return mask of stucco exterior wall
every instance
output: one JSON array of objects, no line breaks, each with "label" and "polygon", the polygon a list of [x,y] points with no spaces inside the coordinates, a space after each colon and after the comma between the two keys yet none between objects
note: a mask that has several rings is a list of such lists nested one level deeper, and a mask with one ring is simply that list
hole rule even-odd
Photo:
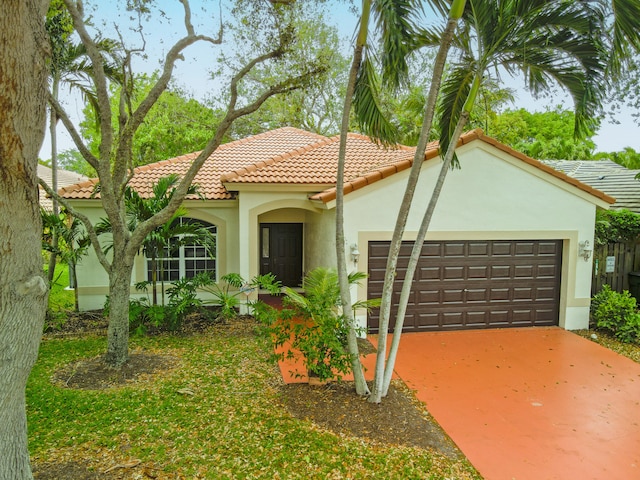
[{"label": "stucco exterior wall", "polygon": [[[563,241],[563,257],[561,282],[560,325],[568,329],[585,328],[588,324],[591,277],[591,259],[585,260],[578,256],[578,243],[587,240],[593,245],[595,206],[608,207],[604,202],[573,186],[482,141],[474,141],[457,150],[462,169],[449,171],[427,238],[431,240],[475,240],[559,239]],[[237,200],[220,202],[187,201],[188,216],[206,221],[218,226],[217,276],[236,271],[248,280],[259,273],[259,223],[302,223],[304,248],[303,267],[304,273],[318,266],[335,267],[335,201],[326,205],[307,199],[310,194],[324,190],[326,186],[250,185],[231,186],[239,190]],[[371,240],[390,240],[409,171],[404,171],[346,195],[345,212],[346,247],[350,270],[367,271],[367,243]],[[108,276],[93,254],[81,260],[78,270],[81,310],[102,308],[107,292]],[[425,162],[404,239],[414,239],[441,166],[439,158]],[[98,201],[77,201],[76,207],[95,221],[105,216]],[[132,283],[145,280],[145,263],[141,255],[136,261]],[[350,248],[355,243],[361,253],[358,265],[351,263]],[[367,298],[365,282],[352,293],[353,298]],[[357,320],[366,327],[366,316],[360,313]],[[138,295],[132,287],[132,296]]]},{"label": "stucco exterior wall", "polygon": [[[427,236],[427,240],[518,239],[563,239],[563,259],[561,285],[560,325],[566,329],[587,328],[591,278],[591,259],[586,261],[578,256],[578,242],[586,240],[593,244],[595,210],[594,199],[587,194],[482,142],[475,142],[458,150],[461,168],[449,172]],[[390,240],[408,171],[377,182],[374,188],[364,188],[346,196],[345,220],[347,239],[357,239],[361,254],[358,270],[367,271],[367,242],[371,240]],[[441,166],[440,159],[433,159],[425,164],[416,192],[416,198],[407,223],[405,240],[414,240]],[[358,289],[358,298],[366,298],[366,284]],[[362,326],[366,326],[366,317],[362,314],[357,317]]]},{"label": "stucco exterior wall", "polygon": [[[230,272],[235,272],[239,268],[238,213],[238,206],[236,201],[217,202],[215,209],[208,208],[206,203],[199,201],[188,201],[184,203],[187,210],[187,216],[217,225],[217,273],[218,277]],[[106,272],[91,249],[89,255],[83,257],[77,268],[79,291],[79,310],[91,310],[103,308],[108,289],[109,280]],[[143,255],[138,255],[135,261],[131,284],[131,297],[136,298],[144,296],[132,286],[139,282],[146,280],[146,270],[145,259]],[[94,224],[106,215],[102,209],[99,201],[76,202],[75,207],[81,212],[88,216]]]}]

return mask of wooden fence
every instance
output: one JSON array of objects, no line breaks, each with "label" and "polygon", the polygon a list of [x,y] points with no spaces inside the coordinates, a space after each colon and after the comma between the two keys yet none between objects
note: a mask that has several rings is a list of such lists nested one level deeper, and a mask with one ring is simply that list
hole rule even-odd
[{"label": "wooden fence", "polygon": [[594,250],[592,288],[592,295],[598,293],[604,284],[608,284],[614,291],[622,292],[624,290],[629,290],[629,272],[640,272],[640,243],[611,243],[601,246],[597,246]]}]

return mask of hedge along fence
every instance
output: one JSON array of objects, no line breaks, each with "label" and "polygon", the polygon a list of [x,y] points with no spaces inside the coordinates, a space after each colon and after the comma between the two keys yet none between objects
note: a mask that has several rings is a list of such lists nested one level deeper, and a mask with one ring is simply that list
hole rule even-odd
[{"label": "hedge along fence", "polygon": [[602,245],[596,245],[593,256],[593,271],[591,292],[592,296],[600,292],[602,286],[606,284],[610,286],[612,290],[620,293],[624,290],[629,290],[629,272],[640,271],[640,243],[636,242],[616,242]]}]

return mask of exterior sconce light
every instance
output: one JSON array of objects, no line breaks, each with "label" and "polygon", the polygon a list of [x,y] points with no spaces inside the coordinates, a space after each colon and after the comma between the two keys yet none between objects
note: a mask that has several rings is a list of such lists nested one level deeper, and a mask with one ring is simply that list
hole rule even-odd
[{"label": "exterior sconce light", "polygon": [[588,261],[591,256],[593,250],[590,247],[590,241],[586,240],[582,242],[579,242],[578,247],[578,256],[582,257],[585,261]]},{"label": "exterior sconce light", "polygon": [[350,250],[351,258],[354,264],[357,264],[359,260],[360,254],[357,244],[353,244],[352,246],[351,244]]}]

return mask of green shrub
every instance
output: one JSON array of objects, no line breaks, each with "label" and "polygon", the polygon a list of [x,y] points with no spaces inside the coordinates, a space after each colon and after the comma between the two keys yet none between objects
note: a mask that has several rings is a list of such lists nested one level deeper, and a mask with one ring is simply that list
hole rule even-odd
[{"label": "green shrub", "polygon": [[[348,327],[340,308],[340,293],[337,274],[334,269],[318,268],[309,272],[303,280],[304,295],[288,287],[284,289],[285,297],[283,303],[285,308],[278,310],[260,302],[254,305],[254,315],[264,326],[265,331],[269,334],[276,348],[288,345],[286,351],[274,355],[279,359],[291,359],[300,355],[310,377],[315,375],[321,380],[340,380],[342,376],[352,371],[352,358],[347,347],[347,339]],[[378,305],[378,301],[358,302],[353,308],[367,308]],[[355,273],[349,276],[349,282],[353,284],[364,278],[365,274]]]},{"label": "green shrub", "polygon": [[592,299],[591,312],[597,328],[602,329],[610,333],[623,342],[637,342],[640,338],[640,313],[638,313],[636,299],[627,291],[620,293],[611,290],[610,285],[604,285],[601,291]]}]

